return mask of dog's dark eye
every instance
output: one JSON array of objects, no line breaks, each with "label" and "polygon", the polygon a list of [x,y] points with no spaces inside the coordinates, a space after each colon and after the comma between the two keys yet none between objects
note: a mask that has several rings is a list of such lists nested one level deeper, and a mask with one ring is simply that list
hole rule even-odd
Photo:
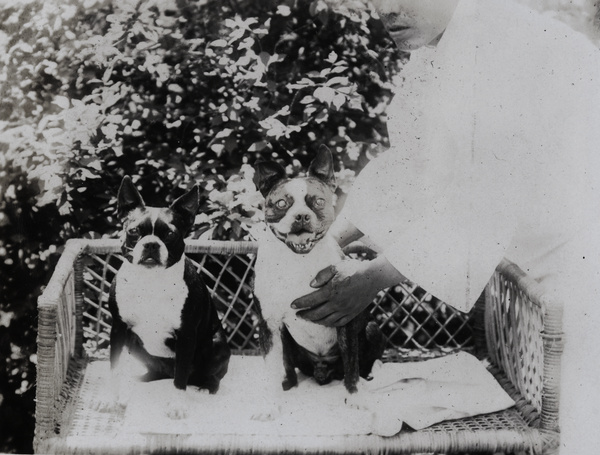
[{"label": "dog's dark eye", "polygon": [[138,228],[136,227],[132,227],[127,230],[127,234],[130,236],[134,237],[138,237],[140,234],[140,232]]},{"label": "dog's dark eye", "polygon": [[325,204],[325,199],[321,198],[317,198],[314,203],[316,207],[323,207]]},{"label": "dog's dark eye", "polygon": [[166,240],[170,241],[175,239],[177,235],[176,232],[172,231],[169,231],[166,235]]},{"label": "dog's dark eye", "polygon": [[287,201],[283,200],[285,199],[279,199],[275,204],[277,208],[282,209],[286,208],[287,206]]}]

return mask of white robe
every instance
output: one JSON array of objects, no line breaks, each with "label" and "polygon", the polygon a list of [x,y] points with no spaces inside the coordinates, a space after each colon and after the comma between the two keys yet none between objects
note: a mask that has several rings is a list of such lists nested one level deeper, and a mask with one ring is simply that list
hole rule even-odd
[{"label": "white robe", "polygon": [[437,47],[416,50],[401,73],[396,95],[388,110],[388,129],[392,148],[368,164],[357,178],[342,214],[383,250],[383,254],[403,274],[458,310],[469,311],[503,256],[513,261],[565,302],[565,327],[566,339],[561,397],[562,454],[597,453],[600,442],[596,428],[600,423],[600,340],[595,335],[600,324],[600,275],[600,52],[587,38],[559,22],[506,0],[462,0]]}]

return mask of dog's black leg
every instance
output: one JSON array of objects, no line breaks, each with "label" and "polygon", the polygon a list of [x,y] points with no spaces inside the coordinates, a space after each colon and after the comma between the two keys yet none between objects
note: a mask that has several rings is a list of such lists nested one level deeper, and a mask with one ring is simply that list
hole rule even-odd
[{"label": "dog's black leg", "polygon": [[381,330],[376,321],[370,321],[365,328],[363,336],[364,340],[364,349],[361,350],[360,365],[360,376],[366,379],[370,375],[372,367],[375,361],[381,358],[384,352],[386,340]]},{"label": "dog's black leg", "polygon": [[253,305],[258,316],[259,320],[257,328],[258,337],[259,341],[259,346],[261,354],[264,357],[270,352],[273,347],[273,333],[264,319],[262,313],[261,305],[259,300],[254,294],[253,299]]},{"label": "dog's black leg", "polygon": [[362,322],[359,316],[346,325],[337,329],[337,334],[344,367],[344,385],[349,393],[353,393],[357,392],[357,383],[359,379],[359,353],[358,332]]},{"label": "dog's black leg", "polygon": [[117,367],[122,351],[126,344],[127,336],[127,328],[126,324],[119,319],[113,318],[113,322],[111,327],[110,338],[110,365],[113,370]]},{"label": "dog's black leg", "polygon": [[227,342],[225,333],[220,327],[213,339],[213,349],[212,358],[209,364],[209,374],[216,377],[219,381],[224,377],[228,370],[229,361],[231,354],[231,350]]},{"label": "dog's black leg", "polygon": [[143,363],[148,370],[148,372],[139,378],[143,382],[148,382],[161,379],[172,378],[174,375],[174,361],[170,358],[154,356],[147,352],[142,341],[139,336],[129,329],[127,329],[127,333],[125,345],[128,349],[131,355]]},{"label": "dog's black leg", "polygon": [[165,379],[173,377],[174,365],[173,359],[155,357],[152,362],[152,366],[148,366],[148,372],[138,378],[142,382],[148,382]]},{"label": "dog's black leg", "polygon": [[186,390],[188,380],[192,372],[196,338],[194,329],[183,327],[177,336],[174,378],[174,384],[177,389]]},{"label": "dog's black leg", "polygon": [[110,334],[110,361],[111,369],[115,369],[119,361],[123,349],[126,343],[127,337],[127,326],[123,321],[120,316],[116,300],[116,280],[113,280],[109,292],[108,305],[112,318],[112,322]]},{"label": "dog's black leg", "polygon": [[281,330],[281,335],[283,351],[283,363],[285,371],[285,377],[282,383],[283,390],[286,391],[294,387],[298,384],[298,380],[294,360],[295,356],[294,347],[295,342],[285,325],[282,325]]},{"label": "dog's black leg", "polygon": [[188,379],[188,385],[192,385],[203,389],[207,389],[210,394],[215,394],[219,389],[221,380],[227,372],[231,351],[227,343],[225,334],[220,326],[210,342],[205,341],[197,347],[197,351],[195,363],[196,367]]}]

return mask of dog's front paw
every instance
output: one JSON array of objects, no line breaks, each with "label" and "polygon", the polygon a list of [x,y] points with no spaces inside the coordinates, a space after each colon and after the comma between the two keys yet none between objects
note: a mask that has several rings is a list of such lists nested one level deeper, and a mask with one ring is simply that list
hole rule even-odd
[{"label": "dog's front paw", "polygon": [[168,418],[172,420],[183,420],[187,418],[189,414],[187,407],[187,405],[178,403],[171,403],[166,407],[165,413]]},{"label": "dog's front paw", "polygon": [[273,403],[269,405],[260,406],[259,408],[255,409],[253,415],[252,413],[251,419],[257,421],[267,422],[276,420],[281,414],[281,407]]},{"label": "dog's front paw", "polygon": [[93,402],[91,408],[95,411],[105,413],[111,413],[120,411],[126,409],[126,404],[125,400],[121,400],[116,397],[110,397],[106,396],[108,397],[103,397]]},{"label": "dog's front paw", "polygon": [[359,410],[363,410],[368,408],[369,399],[368,395],[368,391],[364,385],[362,380],[359,380],[354,386],[354,391],[346,394],[344,398],[344,404],[351,408]]},{"label": "dog's front paw", "polygon": [[282,390],[287,391],[298,385],[298,380],[296,376],[290,377],[291,376],[286,376],[286,377],[282,382]]},{"label": "dog's front paw", "polygon": [[120,411],[125,409],[127,405],[130,390],[125,387],[126,383],[121,377],[115,375],[107,387],[100,389],[99,394],[90,406],[92,410],[105,413],[111,413]]},{"label": "dog's front paw", "polygon": [[176,420],[182,420],[187,418],[190,414],[190,403],[185,390],[177,389],[173,389],[167,393],[167,403],[165,409],[165,414],[169,419]]}]

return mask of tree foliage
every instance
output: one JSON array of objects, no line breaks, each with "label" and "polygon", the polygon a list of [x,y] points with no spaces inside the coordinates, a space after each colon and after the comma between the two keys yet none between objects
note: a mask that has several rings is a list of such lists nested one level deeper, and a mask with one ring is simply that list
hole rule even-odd
[{"label": "tree foliage", "polygon": [[114,236],[119,223],[115,216],[116,191],[123,175],[131,175],[149,204],[166,204],[197,182],[202,184],[204,201],[194,235],[205,233],[216,238],[242,238],[260,217],[260,198],[252,183],[252,164],[258,159],[277,159],[291,171],[304,167],[322,142],[334,150],[339,179],[343,188],[386,138],[383,114],[391,93],[387,80],[399,67],[400,58],[379,23],[367,13],[331,12],[322,0],[306,0],[270,2],[207,0],[148,1],[114,0],[56,0],[11,4],[0,8],[2,63],[0,70],[0,369],[1,451],[31,451],[35,373],[35,301],[48,278],[65,241],[71,237]]}]

